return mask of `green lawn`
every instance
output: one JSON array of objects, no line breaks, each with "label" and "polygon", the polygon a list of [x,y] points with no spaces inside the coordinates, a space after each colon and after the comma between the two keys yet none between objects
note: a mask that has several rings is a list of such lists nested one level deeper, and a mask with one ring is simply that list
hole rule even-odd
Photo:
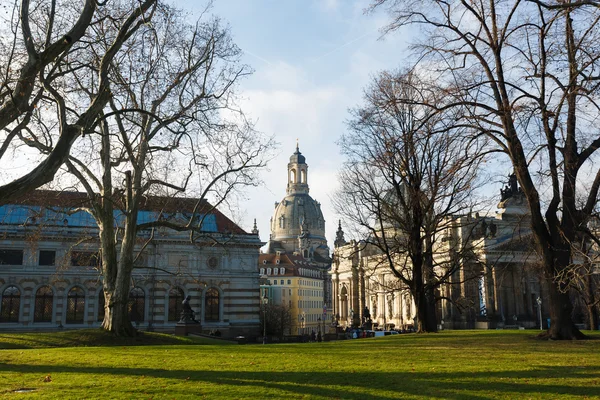
[{"label": "green lawn", "polygon": [[[260,399],[308,398],[313,399],[402,399],[425,398],[474,399],[503,398],[507,399],[600,398],[600,334],[590,334],[593,340],[574,342],[555,342],[534,340],[535,331],[457,331],[426,335],[413,334],[325,343],[266,345],[231,345],[198,343],[193,340],[150,335],[143,340],[166,344],[142,345],[140,341],[127,345],[113,339],[104,347],[84,347],[95,334],[85,331],[77,342],[79,347],[44,348],[40,346],[74,344],[68,338],[75,333],[47,334],[14,335],[0,334],[0,379],[0,398],[114,399],[193,399],[197,398]],[[21,387],[36,390],[26,394],[14,392]],[[23,349],[16,349],[18,339],[25,337]],[[51,382],[43,382],[49,374]]]}]

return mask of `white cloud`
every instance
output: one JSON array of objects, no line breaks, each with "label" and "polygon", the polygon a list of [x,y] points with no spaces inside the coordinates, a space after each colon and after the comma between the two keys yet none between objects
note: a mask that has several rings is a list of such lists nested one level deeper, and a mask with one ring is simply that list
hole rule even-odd
[{"label": "white cloud", "polygon": [[338,0],[315,0],[314,2],[314,6],[319,10],[320,10],[324,12],[335,12],[339,10],[340,6],[340,1]]},{"label": "white cloud", "polygon": [[270,164],[270,170],[262,174],[266,187],[255,189],[248,193],[248,201],[243,206],[247,211],[242,222],[244,228],[251,229],[253,218],[257,218],[262,240],[268,240],[270,218],[274,209],[273,204],[285,197],[288,158],[294,151],[298,139],[301,152],[305,155],[309,169],[308,181],[311,196],[320,202],[327,223],[326,228],[327,236],[332,247],[337,220],[329,201],[331,194],[337,183],[336,176],[341,160],[335,142],[344,128],[343,121],[349,100],[347,90],[338,82],[326,85],[316,85],[309,78],[305,69],[293,66],[280,61],[263,66],[253,78],[253,86],[259,82],[260,89],[245,90],[241,106],[248,115],[257,121],[257,129],[269,136],[273,136],[281,144],[280,153]]}]

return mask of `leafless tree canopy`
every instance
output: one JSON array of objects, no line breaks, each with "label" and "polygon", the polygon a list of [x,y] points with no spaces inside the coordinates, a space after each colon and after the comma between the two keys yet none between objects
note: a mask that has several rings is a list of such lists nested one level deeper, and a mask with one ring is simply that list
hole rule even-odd
[{"label": "leafless tree canopy", "polygon": [[559,279],[572,264],[572,247],[581,233],[589,235],[587,227],[591,215],[595,212],[600,184],[600,171],[596,166],[600,141],[598,92],[600,79],[599,70],[600,9],[595,1],[498,1],[469,2],[378,0],[371,7],[387,9],[391,19],[386,31],[391,32],[410,24],[421,28],[420,41],[414,46],[422,67],[429,71],[433,79],[453,86],[452,101],[443,107],[465,107],[469,110],[465,121],[488,136],[498,150],[504,152],[511,161],[532,213],[532,228],[550,287],[552,327],[548,334],[555,339],[581,337],[570,320],[572,308],[566,292],[569,283]]},{"label": "leafless tree canopy", "polygon": [[[186,17],[179,11],[161,3],[156,8],[151,24],[145,25],[129,37],[120,54],[113,60],[107,76],[112,88],[112,97],[94,125],[95,129],[82,138],[67,160],[66,168],[86,190],[92,203],[88,210],[99,224],[103,263],[103,279],[106,304],[104,328],[120,335],[130,335],[134,331],[128,318],[127,303],[131,274],[141,249],[136,246],[139,230],[153,231],[157,228],[191,232],[193,242],[206,234],[202,229],[203,218],[215,207],[228,201],[237,188],[259,183],[258,170],[264,166],[269,154],[269,142],[255,131],[236,104],[235,87],[238,79],[250,72],[248,67],[239,63],[240,52],[219,20],[205,13],[193,26],[186,22]],[[199,199],[186,224],[167,219],[139,222],[137,218],[140,207],[147,195],[175,196],[185,194]],[[84,67],[74,73],[70,89],[84,104],[94,98],[94,76],[89,68],[99,62],[95,54],[103,54],[110,41],[93,43]],[[97,37],[109,38],[118,34],[118,26],[108,21],[95,27]],[[120,209],[125,217],[121,225],[115,226],[114,209]]]},{"label": "leafless tree canopy", "polygon": [[[61,174],[59,186],[75,186],[86,191],[90,200],[86,211],[92,214],[99,227],[106,310],[104,327],[121,336],[135,332],[128,319],[127,304],[131,274],[139,254],[137,235],[140,230],[168,229],[191,232],[191,241],[207,234],[202,229],[203,218],[216,206],[227,205],[237,188],[259,183],[258,172],[270,155],[271,142],[256,132],[237,105],[236,86],[239,79],[251,72],[249,67],[240,63],[240,50],[232,41],[227,27],[210,13],[210,2],[195,23],[190,24],[186,14],[162,2],[119,0],[101,3],[92,0],[83,4],[51,0],[32,3],[23,0],[18,4],[5,4],[14,13],[6,15],[2,27],[0,77],[0,125],[3,135],[0,158],[28,156],[43,161],[33,170],[0,188],[0,202],[51,181],[62,166],[69,174]],[[183,224],[164,218],[141,223],[137,219],[140,206],[148,195],[171,196],[184,194],[199,199],[188,222]],[[124,216],[118,224],[113,215],[117,209]]]},{"label": "leafless tree canopy", "polygon": [[[0,44],[0,125],[1,134],[0,160],[7,163],[14,158],[21,166],[27,156],[41,161],[29,171],[20,171],[21,177],[0,187],[0,201],[4,202],[17,195],[50,182],[68,155],[71,147],[78,137],[94,129],[98,116],[112,96],[108,75],[111,64],[127,40],[143,25],[149,23],[155,8],[156,0],[101,3],[93,0],[76,3],[56,0],[31,2],[24,0],[19,2],[2,1]],[[92,96],[84,103],[79,102],[80,98],[68,89],[80,69],[86,69],[94,75],[94,85],[89,87]],[[110,23],[117,27],[114,36],[99,39],[92,28]],[[108,45],[96,56],[97,62],[93,65],[85,65],[93,45],[104,39]],[[48,131],[34,128],[32,124],[39,120],[45,120]],[[41,149],[43,156],[37,157]],[[14,157],[7,160],[14,152]]]},{"label": "leafless tree canopy", "polygon": [[340,140],[340,146],[347,159],[340,174],[340,189],[334,200],[335,207],[365,240],[380,251],[380,262],[391,269],[394,274],[412,293],[418,308],[419,331],[436,331],[434,289],[447,281],[457,265],[447,256],[451,245],[459,252],[467,252],[460,244],[454,245],[447,241],[451,231],[460,227],[455,217],[471,212],[476,202],[474,191],[478,184],[477,173],[484,155],[485,141],[467,135],[469,130],[460,124],[460,109],[455,108],[442,113],[435,107],[443,102],[444,89],[419,79],[416,72],[381,73],[366,91],[364,105],[353,110],[348,132]]}]

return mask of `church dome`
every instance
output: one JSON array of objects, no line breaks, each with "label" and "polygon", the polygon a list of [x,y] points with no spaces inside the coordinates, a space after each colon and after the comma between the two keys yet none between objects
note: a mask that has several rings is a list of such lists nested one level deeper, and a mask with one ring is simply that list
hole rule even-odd
[{"label": "church dome", "polygon": [[273,235],[273,240],[295,239],[304,232],[308,232],[310,236],[316,239],[325,239],[325,222],[320,203],[314,200],[311,196],[306,193],[296,193],[285,196],[281,202],[277,203],[273,217],[271,230]]},{"label": "church dome", "polygon": [[305,157],[301,154],[297,145],[295,151],[290,158],[288,165],[288,179],[286,195],[280,202],[275,203],[275,208],[271,223],[271,240],[280,242],[287,251],[293,252],[298,251],[311,256],[323,245],[327,249],[327,244],[325,236],[325,222],[320,203],[316,201],[309,195],[308,174],[308,168]]}]

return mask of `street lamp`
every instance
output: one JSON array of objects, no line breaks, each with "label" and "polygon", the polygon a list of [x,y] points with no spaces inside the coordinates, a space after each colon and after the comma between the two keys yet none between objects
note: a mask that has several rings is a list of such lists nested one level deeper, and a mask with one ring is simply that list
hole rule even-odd
[{"label": "street lamp", "polygon": [[266,331],[267,321],[266,307],[268,303],[268,297],[265,292],[262,300],[263,302],[263,311],[264,317],[263,315],[264,322],[263,341],[263,345],[266,344]]},{"label": "street lamp", "polygon": [[542,313],[541,305],[542,303],[541,297],[538,296],[536,300],[536,302],[538,305],[538,310],[540,325],[540,330],[543,330]]}]

